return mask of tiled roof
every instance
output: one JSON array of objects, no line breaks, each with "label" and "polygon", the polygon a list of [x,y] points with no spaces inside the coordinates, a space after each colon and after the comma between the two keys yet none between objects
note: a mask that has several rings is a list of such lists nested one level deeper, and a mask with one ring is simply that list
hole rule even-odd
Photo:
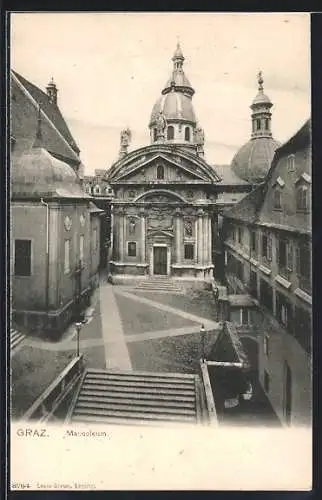
[{"label": "tiled roof", "polygon": [[[46,115],[53,125],[63,137],[75,153],[76,157],[77,157],[79,153],[79,149],[63,117],[57,105],[50,102],[46,93],[20,75],[16,72],[12,70],[13,74],[38,105],[40,105],[42,112],[46,114]],[[12,104],[14,110],[14,100]]]}]

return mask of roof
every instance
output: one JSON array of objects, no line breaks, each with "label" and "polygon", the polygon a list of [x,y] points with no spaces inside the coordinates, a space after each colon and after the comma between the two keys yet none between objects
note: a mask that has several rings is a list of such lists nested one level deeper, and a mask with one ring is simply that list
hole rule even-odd
[{"label": "roof", "polygon": [[231,307],[251,307],[255,305],[255,301],[254,300],[250,295],[246,294],[231,294],[233,295],[228,295],[228,301]]},{"label": "roof", "polygon": [[272,105],[271,101],[267,95],[260,91],[259,91],[252,103],[252,107],[254,104],[255,106],[258,104],[266,104],[270,106]]},{"label": "roof", "polygon": [[232,169],[230,165],[211,165],[215,170],[222,180],[220,183],[222,185],[229,185],[233,186],[238,185],[249,185],[249,182],[246,181],[237,176],[235,172]]},{"label": "roof", "polygon": [[281,212],[283,217],[282,220],[276,219],[276,214],[268,213],[264,213],[262,208],[266,198],[266,194],[270,188],[275,177],[280,174],[276,171],[280,158],[308,146],[310,139],[311,123],[309,118],[305,123],[290,139],[276,150],[274,157],[267,175],[265,181],[257,186],[238,203],[231,208],[222,210],[224,217],[251,224],[256,222],[266,227],[273,227],[277,229],[284,230],[295,231],[306,234],[310,233],[310,223],[306,219],[301,222],[300,214],[296,213],[288,213]]},{"label": "roof", "polygon": [[240,148],[232,160],[231,167],[235,174],[242,179],[252,183],[262,182],[265,178],[270,167],[275,152],[280,145],[280,143],[271,137],[257,137],[250,140]]},{"label": "roof", "polygon": [[231,208],[223,210],[223,215],[227,218],[232,219],[236,219],[246,223],[255,223],[258,216],[258,212],[262,202],[265,191],[265,185],[261,184],[255,188],[248,194],[246,194],[242,200]]},{"label": "roof", "polygon": [[242,363],[244,368],[249,368],[249,361],[246,353],[242,344],[238,333],[234,324],[226,321],[221,331],[217,337],[213,346],[211,352],[209,356],[209,360],[214,361],[237,362]]},{"label": "roof", "polygon": [[103,210],[98,207],[91,201],[89,205],[89,212],[92,214],[98,213],[102,213],[105,211]]},{"label": "roof", "polygon": [[20,154],[12,153],[11,170],[11,176],[12,194],[13,198],[36,198],[40,197],[51,198],[68,198],[85,199],[90,198],[82,189],[77,176],[72,167],[51,155],[47,150],[40,146],[36,146]]},{"label": "roof", "polygon": [[166,120],[174,119],[192,122],[196,123],[196,118],[192,103],[192,99],[180,92],[174,91],[161,96],[156,102],[153,107],[151,115],[150,123],[152,124],[161,111],[162,112]]},{"label": "roof", "polygon": [[46,93],[44,92],[35,85],[27,80],[18,73],[12,70],[13,75],[17,78],[20,83],[26,90],[38,105],[40,105],[42,111],[48,118],[63,137],[75,153],[78,155],[80,151],[63,117],[61,112],[56,104],[50,102]]},{"label": "roof", "polygon": [[242,200],[245,195],[246,197],[247,192],[243,191],[245,192],[218,192],[216,203],[216,205],[221,206],[227,206],[233,205],[239,202]]}]

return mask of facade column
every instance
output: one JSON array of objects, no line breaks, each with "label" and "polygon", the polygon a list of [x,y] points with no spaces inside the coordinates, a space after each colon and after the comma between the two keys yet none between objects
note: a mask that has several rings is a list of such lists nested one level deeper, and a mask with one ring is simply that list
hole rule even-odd
[{"label": "facade column", "polygon": [[198,214],[198,239],[197,243],[198,247],[197,253],[198,257],[198,263],[199,265],[203,265],[203,211],[199,209]]},{"label": "facade column", "polygon": [[146,222],[144,210],[140,212],[141,222],[141,259],[142,263],[145,263],[146,259]]},{"label": "facade column", "polygon": [[204,223],[203,221],[204,229],[204,264],[207,265],[208,265],[209,257],[209,230],[208,219],[208,215],[207,213],[204,217]]},{"label": "facade column", "polygon": [[176,242],[175,246],[176,252],[176,264],[180,264],[181,262],[181,248],[182,244],[181,229],[181,213],[178,209],[175,214],[175,234]]},{"label": "facade column", "polygon": [[212,231],[211,216],[209,216],[208,221],[208,243],[209,241],[208,248],[209,256],[208,260],[210,265],[212,264]]},{"label": "facade column", "polygon": [[124,243],[125,245],[124,238],[124,212],[125,211],[121,210],[119,212],[119,253],[120,261],[123,262],[124,262]]}]

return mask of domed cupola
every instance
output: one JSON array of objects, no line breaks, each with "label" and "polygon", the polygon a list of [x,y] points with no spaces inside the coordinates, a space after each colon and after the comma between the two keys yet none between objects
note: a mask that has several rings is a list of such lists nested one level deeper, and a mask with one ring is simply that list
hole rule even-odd
[{"label": "domed cupola", "polygon": [[281,144],[273,138],[271,127],[271,109],[273,105],[268,96],[264,93],[262,72],[258,73],[258,92],[250,107],[252,111],[251,117],[252,125],[251,139],[239,149],[232,161],[231,168],[240,178],[254,184],[261,182],[265,179],[275,152]]},{"label": "domed cupola", "polygon": [[150,130],[151,143],[160,142],[170,144],[178,144],[203,154],[203,147],[197,142],[200,136],[197,132],[197,122],[192,102],[192,97],[195,92],[190,83],[183,70],[184,57],[179,42],[172,58],[173,64],[173,69],[171,75],[161,93],[161,97],[156,102],[152,110],[149,126]]},{"label": "domed cupola", "polygon": [[12,156],[11,171],[12,199],[23,198],[38,198],[42,197],[47,198],[89,198],[82,189],[77,175],[73,169],[66,163],[56,158],[52,155],[44,148],[42,143],[41,122],[41,111],[39,107],[38,118],[38,123],[36,137],[31,148],[25,151],[21,154],[14,152]]}]

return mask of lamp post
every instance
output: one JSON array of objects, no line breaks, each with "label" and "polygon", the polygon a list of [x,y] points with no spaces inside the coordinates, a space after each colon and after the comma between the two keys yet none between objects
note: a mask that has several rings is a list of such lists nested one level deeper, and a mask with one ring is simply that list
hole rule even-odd
[{"label": "lamp post", "polygon": [[202,356],[201,356],[203,363],[205,360],[205,344],[204,346],[205,340],[205,329],[203,324],[202,324],[200,330],[201,340]]},{"label": "lamp post", "polygon": [[82,323],[81,322],[77,322],[75,323],[77,334],[77,349],[76,354],[78,358],[80,354],[80,332],[82,325]]}]

